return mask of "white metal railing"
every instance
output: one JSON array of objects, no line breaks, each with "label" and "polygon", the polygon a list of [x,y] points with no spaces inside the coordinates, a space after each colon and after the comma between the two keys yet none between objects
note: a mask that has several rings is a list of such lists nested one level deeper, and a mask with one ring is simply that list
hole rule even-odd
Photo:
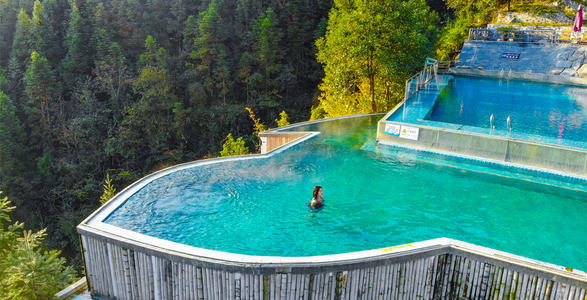
[{"label": "white metal railing", "polygon": [[[405,95],[403,101],[405,102],[409,97],[425,87],[433,80],[437,81],[437,75],[438,71],[439,61],[435,59],[431,58],[427,58],[424,67],[424,69],[406,80]],[[413,86],[415,82],[415,88]],[[438,84],[435,85],[438,87]]]},{"label": "white metal railing", "polygon": [[[406,104],[407,100],[411,95],[415,94],[419,91],[426,87],[433,80],[436,82],[435,86],[438,90],[438,81],[437,77],[439,62],[435,59],[427,57],[425,62],[424,69],[406,80],[405,94],[404,98],[402,102],[402,113],[405,119],[406,108]],[[415,87],[412,87],[414,83],[415,83]]]},{"label": "white metal railing", "polygon": [[556,43],[560,33],[552,29],[537,30],[515,29],[497,29],[475,28],[469,29],[469,40],[486,41],[510,41],[530,43],[536,43],[541,41],[545,41],[551,43]]},{"label": "white metal railing", "polygon": [[559,27],[561,28],[545,29],[506,28],[473,28],[469,30],[469,40],[482,41],[510,41],[522,43],[538,43],[542,42],[551,43],[578,43],[583,44],[587,43],[587,38],[585,35],[585,29],[581,32],[574,32],[572,27]]}]

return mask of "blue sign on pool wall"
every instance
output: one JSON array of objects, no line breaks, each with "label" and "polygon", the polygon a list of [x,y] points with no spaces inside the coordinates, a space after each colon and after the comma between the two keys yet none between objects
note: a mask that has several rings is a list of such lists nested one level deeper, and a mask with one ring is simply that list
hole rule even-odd
[{"label": "blue sign on pool wall", "polygon": [[399,136],[400,134],[400,125],[392,124],[386,124],[385,129],[385,133],[396,136]]}]

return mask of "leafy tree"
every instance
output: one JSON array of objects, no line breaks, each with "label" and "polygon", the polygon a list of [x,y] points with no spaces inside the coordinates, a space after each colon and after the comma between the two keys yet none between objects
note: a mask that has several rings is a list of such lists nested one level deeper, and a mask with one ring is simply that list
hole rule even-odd
[{"label": "leafy tree", "polygon": [[444,60],[453,59],[452,55],[460,48],[468,36],[469,28],[481,27],[490,22],[500,5],[507,4],[509,10],[510,0],[500,0],[496,1],[488,0],[445,0],[447,7],[454,11],[454,18],[448,20],[440,35],[439,39],[436,46],[436,54],[438,58]]},{"label": "leafy tree", "polygon": [[245,143],[242,137],[240,137],[235,140],[230,132],[227,136],[223,145],[223,149],[220,152],[220,156],[222,157],[238,155],[242,155],[249,154],[249,150],[245,145]]},{"label": "leafy tree", "polygon": [[423,0],[395,1],[369,1],[365,0],[343,1],[336,1],[330,13],[326,36],[317,40],[318,53],[317,58],[324,66],[325,76],[321,85],[320,104],[328,116],[336,116],[353,113],[366,112],[375,112],[388,109],[391,105],[392,95],[401,95],[402,81],[419,68],[432,47],[436,33],[436,17]]},{"label": "leafy tree", "polygon": [[462,17],[467,17],[468,23],[472,26],[480,26],[486,24],[491,18],[493,14],[496,10],[498,5],[507,2],[503,0],[445,0],[448,7],[456,11],[457,16]]},{"label": "leafy tree", "polygon": [[460,48],[462,44],[468,36],[470,26],[466,17],[459,15],[454,20],[450,20],[444,28],[443,28],[437,43],[436,57],[441,60],[447,60],[452,59],[451,55]]},{"label": "leafy tree", "polygon": [[60,257],[60,251],[54,250],[44,250],[45,229],[35,232],[23,230],[25,224],[17,222],[13,223],[9,215],[15,208],[9,204],[7,197],[0,199],[0,293],[7,299],[47,299],[52,298],[54,294],[73,281],[73,268],[65,266],[65,259]]},{"label": "leafy tree", "polygon": [[280,114],[280,118],[275,120],[278,128],[279,127],[290,125],[290,124],[288,120],[288,116],[286,112],[284,111],[283,110]]}]

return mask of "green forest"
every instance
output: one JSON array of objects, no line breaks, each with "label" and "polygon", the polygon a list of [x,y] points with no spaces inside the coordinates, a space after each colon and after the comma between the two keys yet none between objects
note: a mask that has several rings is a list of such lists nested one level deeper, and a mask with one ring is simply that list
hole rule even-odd
[{"label": "green forest", "polygon": [[[261,130],[296,122],[343,115],[386,111],[401,100],[404,80],[421,68],[426,57],[448,58],[464,39],[469,27],[482,25],[489,20],[495,1],[423,0],[125,0],[0,0],[0,190],[4,198],[0,210],[0,258],[13,257],[22,241],[31,240],[27,251],[51,261],[63,284],[84,273],[76,225],[115,193],[145,175],[171,165],[208,157],[253,152],[258,148],[257,133]],[[0,292],[8,286],[15,291],[19,283],[7,282],[10,274],[27,273],[5,262],[0,267]]]}]

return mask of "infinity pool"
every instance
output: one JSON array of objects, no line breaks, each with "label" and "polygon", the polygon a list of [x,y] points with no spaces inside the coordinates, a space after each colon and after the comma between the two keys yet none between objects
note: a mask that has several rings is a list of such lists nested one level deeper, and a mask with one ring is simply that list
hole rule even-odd
[{"label": "infinity pool", "polygon": [[[375,146],[376,125],[381,115],[336,120],[300,126],[289,130],[322,132],[315,137],[268,158],[236,160],[200,166],[176,172],[153,181],[134,194],[104,221],[110,224],[152,236],[198,247],[242,254],[288,256],[308,256],[340,253],[378,248],[441,237],[448,237],[568,267],[587,270],[587,200],[587,182],[526,171],[481,165],[472,165],[468,162]],[[306,209],[314,185],[323,185],[326,207],[317,213]]]},{"label": "infinity pool", "polygon": [[[520,80],[458,76],[443,77],[442,92],[420,92],[408,100],[405,113],[401,108],[388,120],[406,122],[431,126],[510,137],[544,143],[587,149],[587,88],[564,85]],[[508,131],[506,119],[510,115],[512,131]],[[494,129],[490,129],[490,117],[494,115]]]}]

